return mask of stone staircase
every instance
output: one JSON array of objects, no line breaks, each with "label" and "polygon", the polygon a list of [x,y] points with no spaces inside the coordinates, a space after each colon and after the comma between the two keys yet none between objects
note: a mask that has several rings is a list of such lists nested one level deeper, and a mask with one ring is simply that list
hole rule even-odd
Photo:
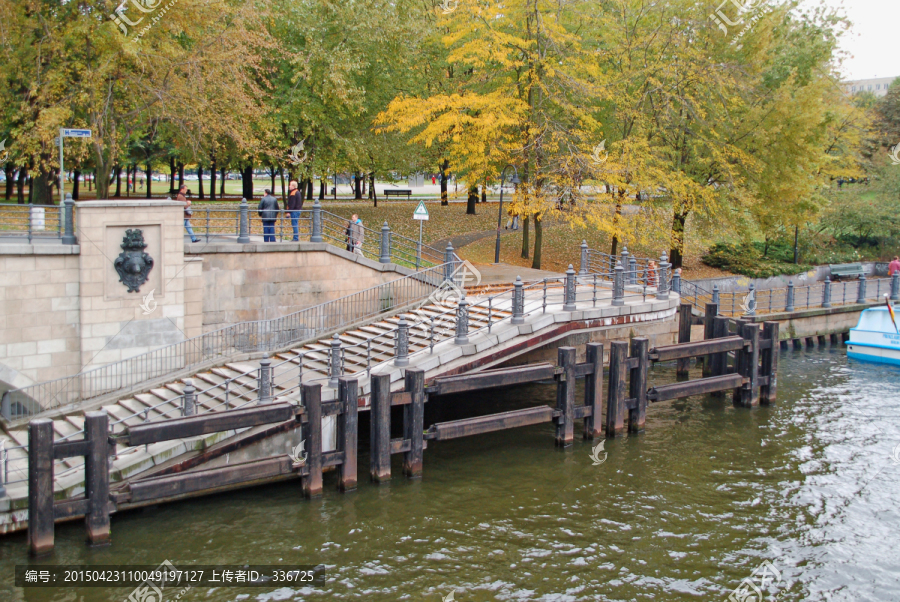
[{"label": "stone staircase", "polygon": [[[195,374],[189,379],[195,388],[195,410],[197,414],[238,408],[258,402],[260,361],[230,362]],[[272,397],[297,403],[299,381],[327,384],[332,338],[327,338],[275,354],[270,360],[272,365]],[[180,379],[101,407],[108,413],[112,432],[117,433],[134,424],[183,417],[183,397],[187,379]],[[349,375],[367,371],[394,358],[394,335],[402,316],[396,315],[340,333],[344,374]],[[236,433],[224,432],[182,441],[169,441],[136,448],[117,447],[110,478],[115,483],[156,465],[162,460],[193,449],[201,450]],[[0,513],[27,506],[28,426],[22,425],[0,433],[0,441],[7,458],[6,498],[0,499]],[[430,321],[434,319],[436,342],[444,339],[455,330],[456,304],[445,302],[421,307],[413,314],[403,314],[409,325],[409,353],[413,354],[430,346]],[[70,498],[83,492],[83,457],[56,461],[54,469],[56,494]],[[53,418],[56,440],[81,437],[84,420],[83,415],[73,414]],[[510,311],[471,307],[469,317],[469,330],[474,331],[508,317]],[[10,525],[0,522],[0,533],[11,530]],[[20,518],[27,521],[27,514]]]}]

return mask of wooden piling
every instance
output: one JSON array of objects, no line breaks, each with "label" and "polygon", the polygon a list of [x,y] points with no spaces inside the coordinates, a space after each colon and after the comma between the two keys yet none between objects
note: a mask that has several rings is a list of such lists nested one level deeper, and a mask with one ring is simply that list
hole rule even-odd
[{"label": "wooden piling", "polygon": [[850,336],[850,332],[843,332],[845,333],[841,333],[841,338],[842,344],[846,344],[849,340]]},{"label": "wooden piling", "polygon": [[370,416],[371,420],[370,439],[371,450],[370,459],[370,471],[372,480],[378,483],[390,481],[391,477],[390,436],[391,426],[391,406],[390,375],[380,374],[371,376],[371,407]]},{"label": "wooden piling", "polygon": [[85,516],[85,525],[88,544],[96,546],[110,544],[108,441],[108,416],[105,412],[91,411],[85,413],[84,432],[85,440],[89,443],[85,462],[85,493],[87,500],[87,512]]},{"label": "wooden piling", "polygon": [[625,400],[627,383],[627,364],[628,342],[611,342],[610,353],[610,359],[607,408],[606,419],[606,437],[611,438],[622,435],[624,431]]},{"label": "wooden piling", "polygon": [[405,390],[411,394],[411,402],[403,407],[403,437],[410,441],[410,449],[403,456],[403,470],[405,475],[411,478],[421,477],[423,461],[424,438],[423,434],[424,424],[424,412],[425,394],[424,390],[425,376],[425,371],[420,369],[407,369],[405,376]]},{"label": "wooden piling", "polygon": [[831,345],[838,345],[838,336],[835,332],[830,335],[830,341]]},{"label": "wooden piling", "polygon": [[586,376],[584,405],[591,408],[591,416],[585,417],[583,439],[591,439],[602,436],[602,389],[603,367],[603,353],[604,347],[602,343],[587,343],[586,348],[587,363],[592,366],[592,373]]},{"label": "wooden piling", "polygon": [[777,370],[779,355],[779,348],[777,344],[779,339],[779,323],[775,322],[765,322],[763,325],[763,338],[767,340],[771,341],[771,345],[760,351],[760,376],[767,379],[769,383],[761,385],[759,396],[761,405],[769,405],[775,402],[777,397]]},{"label": "wooden piling", "polygon": [[[704,326],[704,340],[710,340],[715,338],[715,319],[718,314],[718,304],[709,303],[705,305]],[[703,367],[703,376],[706,377],[712,376],[712,355],[702,357]]]},{"label": "wooden piling", "polygon": [[339,381],[339,393],[341,404],[341,413],[338,419],[338,438],[340,450],[343,454],[343,460],[339,469],[339,489],[345,492],[355,490],[357,486],[358,432],[358,382],[355,378],[341,377]]},{"label": "wooden piling", "polygon": [[[727,352],[715,353],[711,355],[711,377],[724,376],[727,372],[727,363],[728,357]],[[725,338],[729,336],[729,318],[722,316],[716,316],[714,319],[714,339]],[[724,392],[722,391],[713,394],[719,397],[724,396]]]},{"label": "wooden piling", "polygon": [[[679,318],[678,343],[687,343],[691,341],[692,315],[692,305],[688,304],[681,304],[679,307]],[[681,377],[689,376],[690,358],[683,358],[676,361],[676,376]]]},{"label": "wooden piling", "polygon": [[28,523],[28,540],[30,553],[34,556],[48,554],[54,549],[53,451],[53,434],[52,421],[48,419],[37,419],[30,422],[29,426]]},{"label": "wooden piling", "polygon": [[826,342],[826,337],[823,335],[819,335],[818,338],[818,346],[821,347],[825,347],[827,343]]},{"label": "wooden piling", "polygon": [[800,350],[803,348],[801,340],[797,339],[793,339],[792,341],[794,350]]},{"label": "wooden piling", "polygon": [[787,350],[789,349],[789,345],[787,340],[781,340],[779,344],[781,350]]},{"label": "wooden piling", "polygon": [[[650,362],[649,357],[649,338],[634,338],[631,342],[631,357],[637,360],[637,366],[630,370],[629,398],[635,400],[636,407],[629,410],[629,431],[635,433],[642,431],[645,427],[647,404],[647,388]],[[691,307],[682,305],[682,307]]]},{"label": "wooden piling", "polygon": [[759,405],[759,391],[758,387],[759,363],[759,328],[757,324],[743,321],[738,321],[740,325],[740,334],[750,345],[735,353],[737,360],[736,365],[737,371],[744,379],[749,379],[749,383],[735,389],[733,398],[734,404],[744,407],[753,407]]},{"label": "wooden piling", "polygon": [[556,419],[556,445],[563,447],[571,445],[574,441],[574,407],[576,376],[575,372],[576,366],[576,349],[572,347],[559,347],[558,352],[558,364],[565,371],[559,377],[557,385],[557,410],[561,412],[560,416]]},{"label": "wooden piling", "polygon": [[813,337],[806,337],[806,347],[809,348],[814,348],[815,346],[815,338]]},{"label": "wooden piling", "polygon": [[323,487],[322,428],[321,384],[302,384],[302,398],[308,421],[307,426],[306,441],[308,442],[307,453],[308,476],[303,477],[302,482],[303,493],[308,498],[321,497]]}]

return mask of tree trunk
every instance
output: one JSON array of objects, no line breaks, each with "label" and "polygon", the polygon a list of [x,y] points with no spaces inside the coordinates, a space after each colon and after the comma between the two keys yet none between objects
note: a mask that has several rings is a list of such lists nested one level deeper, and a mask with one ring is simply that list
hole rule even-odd
[{"label": "tree trunk", "polygon": [[482,185],[481,196],[481,202],[486,204],[487,200],[487,183],[486,183]]},{"label": "tree trunk", "polygon": [[170,162],[169,165],[170,169],[169,188],[169,192],[170,196],[174,191],[176,174],[177,170],[176,163],[174,158],[170,158]]},{"label": "tree trunk", "polygon": [[120,199],[121,195],[121,174],[122,168],[120,165],[116,165],[114,170],[116,187],[115,188],[115,197]]},{"label": "tree trunk", "polygon": [[18,171],[17,186],[17,204],[25,204],[24,189],[26,177],[26,171],[27,171],[25,167],[20,167]]},{"label": "tree trunk", "polygon": [[535,221],[535,232],[534,255],[532,266],[533,269],[541,269],[542,251],[542,235],[543,233],[542,220],[536,216]]},{"label": "tree trunk", "polygon": [[34,198],[34,176],[30,175],[28,179],[28,204],[33,204]]},{"label": "tree trunk", "polygon": [[307,179],[306,196],[306,200],[313,201],[313,194],[314,192],[312,175]]},{"label": "tree trunk", "polygon": [[320,184],[319,199],[320,201],[325,199],[326,193],[326,179],[324,175],[320,178]]},{"label": "tree trunk", "polygon": [[199,197],[198,198],[202,200],[204,197],[203,174],[203,170],[202,165],[198,164],[197,174],[198,174]]},{"label": "tree trunk", "polygon": [[5,194],[5,200],[9,201],[12,196],[14,184],[14,178],[15,168],[11,162],[7,162],[4,167],[5,179],[6,179]]},{"label": "tree trunk", "polygon": [[285,176],[283,167],[279,167],[279,173],[280,177],[281,189],[282,202],[286,204],[286,187]]},{"label": "tree trunk", "polygon": [[669,261],[673,270],[679,268],[683,267],[684,238],[686,221],[689,211],[685,209],[680,210],[676,209],[673,217],[672,234],[672,247],[670,251],[670,257]]},{"label": "tree trunk", "polygon": [[79,200],[79,190],[80,186],[81,170],[75,169],[73,175],[73,189],[72,196],[73,200]]},{"label": "tree trunk", "polygon": [[530,257],[529,232],[529,217],[527,216],[523,218],[523,238],[521,256],[522,258],[527,259]]},{"label": "tree trunk", "polygon": [[476,215],[476,208],[475,206],[479,199],[479,193],[477,184],[469,187],[467,202],[467,208],[466,215]]},{"label": "tree trunk", "polygon": [[449,206],[448,191],[448,187],[449,175],[448,171],[449,167],[449,160],[445,159],[442,164],[440,170],[440,177],[441,205],[444,206]]},{"label": "tree trunk", "polygon": [[242,197],[249,202],[253,200],[253,168],[252,164],[248,164],[242,171]]},{"label": "tree trunk", "polygon": [[274,166],[273,166],[269,168],[270,170],[271,181],[270,190],[274,196],[276,180],[276,175],[277,173]]},{"label": "tree trunk", "polygon": [[34,193],[30,194],[32,203],[40,205],[53,205],[52,175],[50,171],[42,167],[39,172],[37,177],[32,179],[32,187]]},{"label": "tree trunk", "polygon": [[148,160],[145,171],[146,173],[147,187],[146,191],[148,200],[152,198],[152,163]]},{"label": "tree trunk", "polygon": [[361,177],[358,171],[354,175],[354,200],[362,200]]},{"label": "tree trunk", "polygon": [[224,166],[220,171],[221,178],[220,189],[220,199],[224,198],[225,194],[225,187],[227,170]]},{"label": "tree trunk", "polygon": [[211,157],[210,179],[211,177],[210,188],[210,200],[215,202],[216,198],[216,184],[217,168],[217,164],[215,156]]},{"label": "tree trunk", "polygon": [[372,198],[374,202],[373,207],[377,208],[378,199],[377,198],[377,191],[375,185],[375,172],[373,171],[370,175],[370,198]]},{"label": "tree trunk", "polygon": [[[621,197],[623,196],[624,192],[620,190],[619,195],[619,201],[616,205],[613,223],[614,232],[617,231],[622,211]],[[610,255],[616,256],[619,241],[616,233],[614,233],[612,240]],[[627,265],[623,267],[627,269]]]},{"label": "tree trunk", "polygon": [[178,188],[180,189],[184,184],[184,164],[179,162],[178,167]]}]

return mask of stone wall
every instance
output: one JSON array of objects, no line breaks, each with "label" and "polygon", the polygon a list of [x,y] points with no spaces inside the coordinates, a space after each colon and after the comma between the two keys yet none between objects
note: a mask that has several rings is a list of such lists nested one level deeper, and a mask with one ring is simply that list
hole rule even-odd
[{"label": "stone wall", "polygon": [[205,246],[200,244],[190,245],[188,253],[196,249],[203,262],[203,330],[209,331],[238,322],[275,318],[367,289],[402,277],[411,272],[391,264],[382,264],[329,245],[320,243],[270,243],[245,245],[224,244]]},{"label": "stone wall", "polygon": [[876,304],[849,305],[825,309],[819,308],[794,312],[790,314],[783,313],[758,316],[754,318],[755,322],[775,321],[779,323],[779,340],[787,340],[846,333],[857,326],[862,311],[871,307],[876,307],[884,305],[879,303]]}]

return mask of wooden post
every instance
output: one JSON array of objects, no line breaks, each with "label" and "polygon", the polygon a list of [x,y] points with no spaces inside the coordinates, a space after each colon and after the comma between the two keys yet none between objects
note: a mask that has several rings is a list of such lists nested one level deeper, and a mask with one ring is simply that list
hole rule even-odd
[{"label": "wooden post", "polygon": [[307,465],[310,473],[301,481],[304,495],[309,498],[321,497],[323,486],[322,472],[323,468],[322,453],[322,431],[321,384],[302,384],[302,397],[308,420],[307,428],[308,454]]},{"label": "wooden post", "polygon": [[[687,343],[691,341],[692,315],[692,305],[688,304],[681,304],[679,308],[679,318],[678,343]],[[677,359],[676,370],[676,376],[683,377],[689,375],[690,362],[690,358]]]},{"label": "wooden post", "polygon": [[763,405],[768,405],[776,401],[777,395],[777,369],[779,354],[779,348],[778,344],[779,334],[779,322],[765,322],[763,326],[763,337],[771,341],[771,347],[760,351],[761,369],[761,376],[769,378],[769,384],[761,386],[760,391],[760,403]]},{"label": "wooden post", "polygon": [[[710,340],[715,338],[714,329],[715,319],[718,314],[718,304],[710,303],[705,305],[704,328],[704,340]],[[702,358],[703,366],[703,377],[708,377],[712,375],[712,356],[705,356]]]},{"label": "wooden post", "polygon": [[838,334],[834,333],[833,332],[830,336],[830,341],[831,345],[838,345]]},{"label": "wooden post", "polygon": [[[721,376],[726,374],[727,362],[727,353],[711,354],[710,368],[711,376]],[[728,327],[729,318],[722,316],[716,316],[714,319],[714,332],[713,339],[724,338],[729,336]]]},{"label": "wooden post", "polygon": [[372,480],[378,483],[389,481],[391,477],[391,460],[390,453],[391,409],[390,375],[378,374],[371,377],[371,407],[370,416],[371,420],[370,441],[371,450],[370,459],[370,471]]},{"label": "wooden post", "polygon": [[411,393],[411,402],[403,407],[403,438],[410,440],[410,451],[404,452],[403,461],[403,471],[405,475],[411,478],[421,477],[423,463],[424,425],[424,409],[425,395],[424,391],[425,371],[421,369],[407,369],[405,376],[405,390]]},{"label": "wooden post", "polygon": [[606,425],[606,437],[611,438],[622,435],[624,431],[624,419],[626,386],[627,382],[626,373],[627,366],[626,361],[628,350],[628,342],[611,342]]},{"label": "wooden post", "polygon": [[562,413],[556,420],[556,445],[563,447],[571,445],[574,441],[574,404],[576,377],[575,373],[576,361],[576,349],[572,347],[559,347],[558,352],[558,364],[565,371],[560,375],[557,385],[557,409]]},{"label": "wooden post", "polygon": [[584,406],[592,408],[592,415],[584,419],[583,439],[591,439],[602,436],[602,390],[603,368],[603,343],[588,343],[586,347],[587,363],[593,366],[593,372],[585,378],[585,397]]},{"label": "wooden post", "polygon": [[802,348],[802,344],[800,340],[798,339],[793,339],[792,341],[794,350],[801,350]]},{"label": "wooden post", "polygon": [[357,486],[358,408],[358,382],[355,378],[341,377],[339,381],[339,394],[342,407],[339,422],[338,440],[344,456],[340,469],[338,486],[340,490],[345,492],[355,490]]},{"label": "wooden post", "polygon": [[827,344],[826,339],[824,335],[820,335],[816,338],[818,338],[818,345],[821,347],[825,347]]},{"label": "wooden post", "polygon": [[[630,369],[630,377],[629,398],[636,399],[637,408],[629,410],[629,431],[637,433],[643,430],[645,426],[646,414],[648,401],[647,394],[647,387],[650,362],[649,357],[649,338],[634,338],[631,342],[631,358],[638,358],[637,367]],[[682,307],[691,307],[683,305]]]},{"label": "wooden post", "polygon": [[52,421],[48,419],[37,419],[29,422],[28,527],[28,540],[30,553],[34,556],[50,553],[54,546],[53,449],[53,432]]},{"label": "wooden post", "polygon": [[744,385],[734,391],[734,404],[746,407],[753,407],[759,405],[758,377],[759,373],[759,328],[757,324],[739,320],[741,336],[749,343],[749,347],[737,352],[737,371],[743,378],[749,378],[749,385]]},{"label": "wooden post", "polygon": [[85,413],[84,434],[89,446],[85,461],[85,494],[88,501],[88,508],[85,518],[85,523],[88,543],[92,545],[105,545],[110,543],[109,492],[108,431],[108,415],[104,412],[92,411]]}]

